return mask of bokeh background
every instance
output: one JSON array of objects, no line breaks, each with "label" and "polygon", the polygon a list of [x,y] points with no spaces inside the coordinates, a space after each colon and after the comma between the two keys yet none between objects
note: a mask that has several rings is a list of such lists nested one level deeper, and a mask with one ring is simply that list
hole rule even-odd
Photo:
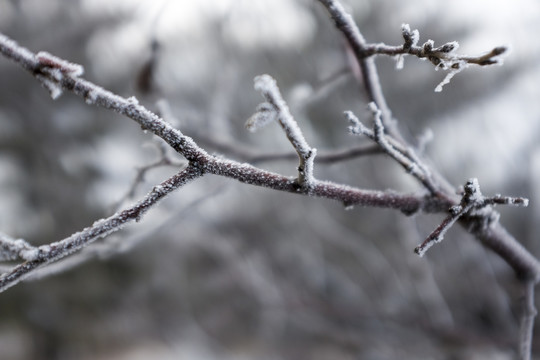
[{"label": "bokeh background", "polygon": [[[266,190],[209,175],[177,191],[139,222],[93,245],[26,282],[0,294],[0,359],[513,359],[521,293],[511,268],[457,226],[422,259],[412,251],[442,219],[443,215],[406,216],[396,211],[368,208],[344,209],[340,203]],[[253,77],[266,73],[275,77],[309,143],[321,152],[350,148],[367,140],[350,136],[342,112],[349,109],[369,123],[362,83],[352,74],[343,39],[319,3],[309,0],[202,0],[198,1],[102,0],[0,0],[0,30],[33,51],[43,50],[85,66],[85,78],[126,97],[134,95],[150,109],[158,111],[209,151],[244,162],[248,155],[293,151],[275,123],[251,134],[243,126],[262,99],[253,89]],[[421,43],[432,38],[436,45],[458,39],[461,53],[479,54],[499,45],[511,45],[503,66],[465,69],[440,94],[433,91],[445,74],[424,61],[406,57],[404,69],[397,71],[395,58],[377,58],[384,93],[405,137],[416,145],[431,131],[434,139],[423,149],[428,162],[456,187],[477,176],[484,194],[498,193],[530,197],[529,208],[499,208],[503,225],[532,252],[539,256],[540,101],[540,42],[540,4],[533,0],[501,1],[350,0],[345,3],[368,41],[401,44],[401,23],[420,29]],[[177,171],[177,167],[160,167],[149,172],[128,198],[138,168],[160,159],[160,142],[128,119],[89,105],[70,93],[54,101],[29,74],[5,59],[0,59],[0,231],[36,245],[59,240],[139,199],[156,184]],[[316,177],[364,188],[419,192],[423,189],[394,162],[380,155],[316,166]],[[264,161],[256,166],[294,176],[296,161]],[[540,329],[536,329],[533,353],[540,354]],[[183,159],[167,151],[179,163]]]}]

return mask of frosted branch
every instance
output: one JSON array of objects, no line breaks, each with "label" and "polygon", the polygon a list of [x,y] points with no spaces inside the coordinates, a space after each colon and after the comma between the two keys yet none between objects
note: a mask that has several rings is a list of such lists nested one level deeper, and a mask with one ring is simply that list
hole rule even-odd
[{"label": "frosted branch", "polygon": [[528,206],[528,199],[523,198],[505,197],[498,195],[494,197],[484,197],[481,193],[477,178],[472,178],[464,185],[464,192],[460,204],[451,207],[449,211],[450,213],[436,229],[425,239],[423,243],[416,247],[414,251],[422,257],[431,246],[442,241],[448,229],[458,220],[463,216],[467,215],[472,216],[482,216],[486,223],[485,226],[489,226],[498,221],[499,215],[489,207],[492,205],[501,204],[524,206]]},{"label": "frosted branch", "polygon": [[8,261],[21,259],[26,260],[32,257],[32,253],[37,249],[24,240],[22,239],[14,239],[7,235],[0,232],[0,261]]},{"label": "frosted branch", "polygon": [[246,125],[249,129],[253,129],[274,120],[277,120],[297,153],[300,160],[298,168],[298,181],[302,188],[311,189],[314,180],[313,169],[313,164],[316,153],[316,149],[310,147],[297,123],[291,114],[288,107],[281,94],[275,80],[270,76],[265,74],[255,77],[255,89],[260,92],[266,101],[258,107],[257,111],[248,122]]},{"label": "frosted branch", "polygon": [[[91,243],[99,239],[119,230],[128,223],[134,221],[139,221],[144,214],[159,201],[163,199],[166,195],[196,178],[202,176],[202,173],[196,168],[192,166],[188,167],[153,188],[143,199],[133,206],[127,209],[117,213],[105,219],[98,220],[91,226],[60,241],[34,248],[26,249],[28,244],[21,244],[22,249],[18,252],[26,261],[0,276],[0,293],[19,282],[39,268],[53,262],[81,249]],[[16,246],[16,241],[11,243],[13,250]]]},{"label": "frosted branch", "polygon": [[397,69],[403,68],[404,55],[413,55],[423,60],[427,59],[438,69],[449,71],[445,78],[435,89],[436,93],[442,91],[443,86],[449,83],[452,77],[470,65],[484,66],[498,64],[502,63],[501,55],[505,54],[509,48],[502,46],[497,47],[486,53],[476,56],[460,55],[455,52],[459,47],[458,41],[454,41],[435,47],[433,40],[428,40],[421,45],[417,45],[420,37],[418,29],[412,30],[408,24],[402,24],[402,35],[404,39],[404,44],[400,46],[392,46],[381,43],[375,44],[367,44],[363,47],[361,55],[366,57],[376,55],[382,55],[397,56],[398,60]]},{"label": "frosted branch", "polygon": [[440,92],[445,84],[449,83],[452,77],[470,65],[486,66],[502,63],[501,55],[505,54],[509,49],[504,46],[497,46],[490,51],[478,56],[460,55],[455,52],[459,46],[458,42],[454,41],[435,47],[433,40],[429,40],[418,46],[420,35],[418,30],[412,30],[408,24],[403,24],[401,29],[404,40],[404,45],[393,46],[382,43],[368,44],[363,37],[350,14],[346,12],[337,0],[319,0],[327,9],[339,30],[344,34],[356,57],[361,68],[370,100],[376,103],[383,113],[382,119],[386,127],[391,120],[389,111],[377,78],[373,73],[376,66],[368,60],[374,55],[387,55],[397,57],[398,62],[396,66],[400,70],[403,66],[404,56],[411,55],[428,60],[438,69],[448,70],[449,72],[442,82],[435,88],[435,92]]},{"label": "frosted branch", "polygon": [[[257,128],[272,120],[278,120],[300,159],[299,174],[297,178],[288,177],[246,164],[210,155],[189,137],[140,104],[135,97],[124,98],[81,78],[82,67],[43,52],[36,55],[0,33],[0,53],[28,71],[46,87],[54,98],[64,91],[69,91],[83,98],[87,104],[106,108],[128,117],[163,140],[189,161],[187,167],[176,175],[153,188],[149,194],[134,206],[95,223],[91,226],[60,241],[37,247],[3,236],[0,242],[0,254],[5,260],[20,258],[26,261],[0,276],[0,292],[14,285],[36,270],[76,251],[98,239],[118,230],[127,223],[140,220],[141,216],[166,195],[190,181],[206,174],[213,174],[233,179],[246,184],[299,194],[307,194],[339,201],[348,206],[356,205],[397,209],[407,214],[418,212],[443,212],[450,208],[450,214],[416,251],[422,254],[434,243],[441,240],[448,229],[458,221],[481,242],[498,254],[523,278],[535,283],[540,279],[540,262],[498,223],[498,215],[490,206],[500,204],[527,205],[527,199],[496,196],[487,198],[481,195],[476,179],[468,182],[459,206],[448,192],[442,191],[442,181],[434,177],[402,139],[384,99],[372,54],[391,54],[387,45],[367,45],[352,18],[336,0],[319,0],[325,5],[336,25],[345,36],[361,68],[374,122],[372,130],[364,126],[348,111],[347,116],[353,124],[351,131],[368,137],[423,183],[431,194],[423,196],[361,189],[315,179],[313,175],[313,161],[316,151],[309,146],[289,111],[273,79],[265,74],[256,79],[256,89],[262,93],[266,101],[257,110],[248,127]],[[491,65],[506,50],[500,47],[481,57],[452,57],[458,43],[449,43],[436,48],[429,40],[421,46],[422,58],[426,58],[439,68],[460,70],[463,64]],[[394,55],[415,55],[418,47],[419,33],[403,26],[404,44]],[[523,328],[531,329],[533,312],[529,311],[522,322]],[[527,330],[522,333],[525,345],[527,341]]]},{"label": "frosted branch", "polygon": [[395,138],[401,140],[401,136],[396,122],[392,117],[391,112],[388,106],[381,87],[376,66],[373,57],[365,56],[366,41],[361,33],[352,16],[347,13],[339,1],[335,0],[318,0],[327,10],[335,24],[337,29],[342,32],[354,54],[362,73],[363,80],[363,84],[370,102],[374,102],[381,111],[381,118],[384,125],[388,132]]},{"label": "frosted branch", "polygon": [[428,168],[421,162],[412,149],[406,147],[389,135],[385,134],[385,129],[381,117],[381,111],[377,108],[376,104],[372,102],[368,106],[373,116],[374,124],[372,129],[366,128],[352,112],[348,111],[344,113],[348,121],[352,124],[348,129],[352,134],[359,135],[363,135],[369,138],[378,144],[382,150],[395,160],[409,173],[416,178],[434,195],[439,193],[437,186],[433,181]]},{"label": "frosted branch", "polygon": [[[119,229],[125,224],[133,220],[137,220],[162,197],[190,180],[208,173],[230,178],[248,184],[286,192],[306,194],[336,200],[348,206],[356,205],[397,209],[407,214],[419,211],[432,212],[439,212],[451,205],[448,199],[435,199],[423,196],[366,190],[314,179],[310,171],[315,153],[308,145],[288,111],[287,107],[277,89],[272,83],[273,79],[263,77],[259,83],[260,89],[279,113],[278,119],[285,123],[286,133],[301,157],[301,163],[304,167],[304,177],[302,181],[257,168],[251,165],[209,155],[190,138],[140,104],[135,97],[124,98],[72,74],[78,72],[77,68],[50,55],[44,56],[38,61],[37,56],[0,34],[0,53],[29,71],[41,81],[46,80],[61,86],[61,90],[70,91],[84,99],[87,104],[107,108],[123,115],[135,121],[144,129],[150,131],[163,140],[188,160],[187,168],[174,177],[155,187],[149,195],[135,206],[97,222],[92,226],[61,241],[36,248],[29,248],[29,252],[22,256],[27,261],[0,276],[0,291],[12,286],[39,268],[80,249],[84,246]],[[21,253],[18,248],[8,247],[6,251],[11,257]]]}]

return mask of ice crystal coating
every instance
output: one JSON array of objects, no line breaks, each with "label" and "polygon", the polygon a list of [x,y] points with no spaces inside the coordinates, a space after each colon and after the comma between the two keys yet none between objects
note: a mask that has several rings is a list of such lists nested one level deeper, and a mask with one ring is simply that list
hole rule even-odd
[{"label": "ice crystal coating", "polygon": [[39,52],[35,55],[37,60],[42,66],[59,69],[64,73],[76,77],[80,76],[84,74],[84,69],[81,65],[67,61],[44,51]]}]

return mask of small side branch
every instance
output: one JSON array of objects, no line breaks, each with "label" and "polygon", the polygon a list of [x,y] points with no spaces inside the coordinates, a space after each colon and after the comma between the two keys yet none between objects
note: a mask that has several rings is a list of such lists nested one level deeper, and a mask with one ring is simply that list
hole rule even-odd
[{"label": "small side branch", "polygon": [[22,259],[25,260],[31,258],[32,254],[36,248],[24,240],[22,239],[15,239],[5,234],[0,233],[0,261],[6,261]]},{"label": "small side branch", "polygon": [[[5,273],[0,276],[0,293],[21,281],[28,275],[40,267],[64,257],[76,251],[97,240],[121,229],[127,223],[133,221],[139,221],[142,216],[153,206],[167,195],[173,191],[204,174],[197,167],[189,166],[188,167],[153,188],[143,199],[133,206],[127,209],[117,213],[105,219],[98,220],[91,226],[60,241],[35,248],[32,247],[27,249],[25,244],[20,244],[24,250],[16,252],[28,261],[14,267],[11,271]],[[15,246],[11,246],[11,250],[17,250]],[[14,241],[10,243],[14,245]]]},{"label": "small side branch", "polygon": [[481,216],[484,222],[484,226],[486,227],[498,222],[499,214],[491,209],[491,205],[502,204],[521,206],[528,206],[528,199],[517,197],[505,197],[498,195],[491,197],[484,197],[481,193],[477,178],[472,178],[464,185],[464,192],[460,204],[451,207],[449,211],[450,213],[436,229],[427,237],[423,243],[416,247],[414,251],[420,256],[423,256],[432,245],[442,241],[447,230],[459,219],[464,216]]},{"label": "small side branch", "polygon": [[429,192],[433,195],[439,194],[438,188],[432,179],[428,168],[421,162],[412,149],[404,146],[401,143],[385,133],[385,129],[381,117],[381,112],[373,102],[369,104],[369,108],[372,113],[374,122],[373,129],[370,129],[363,125],[357,117],[350,111],[345,111],[345,116],[352,125],[349,127],[349,131],[353,134],[366,136],[378,144],[382,150],[395,160],[409,173],[420,181]]},{"label": "small side branch", "polygon": [[326,8],[337,28],[345,37],[354,54],[362,73],[363,80],[363,84],[365,88],[370,102],[374,102],[381,111],[382,122],[389,133],[395,138],[401,140],[401,136],[397,127],[397,123],[393,118],[383,93],[379,79],[377,69],[373,57],[365,55],[366,42],[363,36],[351,15],[347,13],[338,0],[318,0]]},{"label": "small side branch", "polygon": [[261,93],[266,101],[258,107],[257,112],[246,122],[246,127],[251,130],[255,130],[273,120],[277,120],[297,153],[300,161],[298,168],[298,182],[301,187],[305,189],[311,189],[314,180],[313,169],[313,164],[316,153],[316,149],[309,146],[301,130],[291,114],[288,107],[281,94],[275,80],[270,76],[265,74],[255,77],[255,89]]},{"label": "small side branch", "polygon": [[[247,146],[218,138],[219,137],[211,137],[204,134],[197,134],[192,136],[197,139],[197,143],[206,148],[215,150],[221,155],[228,155],[236,159],[254,164],[258,163],[276,161],[290,161],[298,159],[298,155],[295,151],[271,152],[263,152],[252,146]],[[359,158],[366,156],[382,154],[384,153],[380,147],[376,144],[366,143],[343,149],[322,151],[318,149],[317,154],[317,165],[326,164],[330,165]]]},{"label": "small side branch", "polygon": [[404,39],[404,44],[400,46],[392,46],[380,43],[378,44],[368,44],[364,46],[362,55],[367,57],[375,55],[381,55],[398,56],[397,69],[403,68],[403,57],[406,55],[413,55],[423,60],[427,59],[438,69],[449,71],[447,75],[439,85],[435,89],[436,92],[440,92],[445,84],[449,83],[452,77],[470,65],[484,66],[498,64],[502,63],[501,55],[505,54],[509,48],[502,46],[496,47],[487,53],[477,56],[460,55],[455,52],[459,47],[458,41],[454,41],[435,47],[433,40],[428,40],[421,45],[417,45],[420,37],[418,29],[412,30],[408,24],[402,24],[402,35]]},{"label": "small side branch", "polygon": [[455,52],[459,47],[459,43],[456,41],[449,42],[435,48],[434,40],[428,40],[421,45],[418,45],[420,35],[417,29],[411,31],[410,24],[402,24],[402,35],[404,39],[404,44],[399,46],[392,46],[381,43],[375,44],[367,44],[364,48],[364,56],[383,55],[395,56],[398,55],[412,55],[422,59],[428,59],[433,65],[443,69],[458,68],[464,64],[472,64],[482,66],[492,65],[501,63],[500,56],[507,52],[508,48],[504,46],[499,46],[484,54],[476,56],[460,55]]},{"label": "small side branch", "polygon": [[156,145],[159,151],[159,158],[151,163],[137,168],[135,177],[130,187],[126,193],[121,199],[117,201],[113,208],[117,208],[126,200],[134,197],[138,186],[142,183],[145,179],[146,174],[151,170],[160,167],[168,166],[170,167],[181,168],[186,165],[185,162],[177,161],[171,158],[168,154],[166,145],[162,142],[155,142]]}]

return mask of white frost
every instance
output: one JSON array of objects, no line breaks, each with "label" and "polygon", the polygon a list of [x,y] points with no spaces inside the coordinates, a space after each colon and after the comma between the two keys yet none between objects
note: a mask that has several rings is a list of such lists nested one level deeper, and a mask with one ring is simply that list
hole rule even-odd
[{"label": "white frost", "polygon": [[248,131],[254,132],[272,122],[276,120],[278,114],[271,104],[265,102],[259,105],[255,114],[254,114],[246,121],[245,126]]},{"label": "white frost", "polygon": [[83,75],[85,69],[81,65],[67,61],[51,54],[47,52],[42,51],[36,54],[36,60],[42,65],[47,67],[60,69],[62,72],[70,75],[75,77]]},{"label": "white frost", "polygon": [[396,70],[399,70],[403,69],[404,65],[404,55],[402,54],[400,54],[396,56]]},{"label": "white frost", "polygon": [[39,253],[39,249],[34,247],[34,248],[23,250],[19,253],[20,257],[25,260],[28,261],[32,261],[38,258]]},{"label": "white frost", "polygon": [[90,91],[89,91],[85,98],[85,102],[90,105],[96,104],[95,103],[99,95],[98,91],[92,90]]},{"label": "white frost", "polygon": [[43,76],[39,75],[37,76],[36,76],[40,81],[42,85],[49,93],[52,99],[55,100],[61,96],[63,92],[62,86],[49,79]]},{"label": "white frost", "polygon": [[130,97],[126,100],[132,104],[138,105],[139,103],[138,99],[134,96],[132,96]]}]

